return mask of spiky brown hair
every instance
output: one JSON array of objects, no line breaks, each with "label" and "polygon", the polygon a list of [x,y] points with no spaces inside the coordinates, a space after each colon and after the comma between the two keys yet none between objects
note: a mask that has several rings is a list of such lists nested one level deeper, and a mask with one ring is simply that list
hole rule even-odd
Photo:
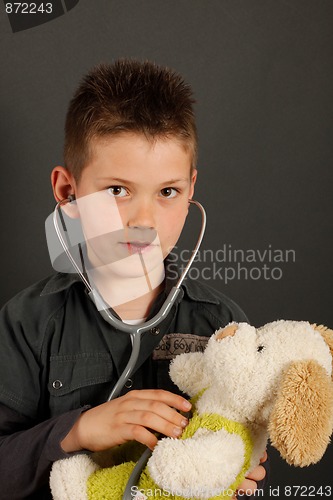
[{"label": "spiky brown hair", "polygon": [[191,87],[187,85],[179,74],[168,68],[159,66],[152,62],[123,59],[110,64],[101,64],[91,70],[83,79],[72,99],[69,106],[66,119],[64,157],[66,167],[78,181],[82,171],[91,157],[92,153],[91,143],[92,139],[105,137],[127,132],[144,134],[149,140],[155,140],[161,138],[174,138],[180,141],[192,154],[192,169],[195,168],[197,156],[197,134],[193,107],[194,101]]}]

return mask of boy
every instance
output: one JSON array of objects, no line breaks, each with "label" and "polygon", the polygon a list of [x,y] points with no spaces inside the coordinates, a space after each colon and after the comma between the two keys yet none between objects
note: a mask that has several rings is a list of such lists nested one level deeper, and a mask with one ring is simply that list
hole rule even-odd
[{"label": "boy", "polygon": [[[0,317],[1,344],[0,361],[0,464],[1,499],[51,498],[48,486],[48,476],[53,462],[74,453],[107,449],[130,440],[137,440],[153,449],[157,440],[155,433],[178,437],[188,422],[178,411],[189,411],[190,405],[177,391],[167,375],[175,339],[192,340],[195,349],[201,349],[206,337],[230,321],[247,321],[244,313],[232,301],[208,287],[186,279],[181,297],[161,324],[142,337],[140,354],[134,373],[118,399],[104,403],[127,362],[131,349],[128,335],[117,331],[102,319],[77,275],[59,273],[24,291],[5,306]],[[89,200],[99,193],[107,194],[117,208],[124,232],[133,230],[156,231],[163,260],[178,240],[188,211],[188,200],[192,198],[197,175],[196,168],[197,141],[191,90],[177,74],[148,62],[143,63],[123,60],[110,66],[100,65],[85,77],[71,102],[66,119],[65,167],[56,167],[51,174],[55,200],[77,199],[76,217],[80,217],[87,240],[87,254],[91,267],[90,277],[114,311],[125,322],[144,321],[158,311],[173,283],[167,271],[146,292],[118,300],[116,296],[138,277],[132,271],[107,262],[91,231],[91,225],[98,224],[105,211],[84,213],[83,200]],[[128,237],[116,243],[139,256],[150,244]],[[266,471],[259,464],[242,486],[246,490],[257,487],[256,481],[263,479]]]}]

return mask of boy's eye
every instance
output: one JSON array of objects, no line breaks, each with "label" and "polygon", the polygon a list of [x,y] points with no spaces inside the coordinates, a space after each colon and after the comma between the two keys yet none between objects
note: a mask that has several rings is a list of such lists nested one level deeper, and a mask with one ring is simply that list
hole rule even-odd
[{"label": "boy's eye", "polygon": [[176,196],[177,194],[177,190],[173,188],[167,187],[168,188],[163,188],[161,191],[161,195],[166,198],[172,198]]},{"label": "boy's eye", "polygon": [[125,188],[121,186],[112,186],[107,189],[107,190],[110,195],[116,197],[123,197],[127,195],[127,192]]}]

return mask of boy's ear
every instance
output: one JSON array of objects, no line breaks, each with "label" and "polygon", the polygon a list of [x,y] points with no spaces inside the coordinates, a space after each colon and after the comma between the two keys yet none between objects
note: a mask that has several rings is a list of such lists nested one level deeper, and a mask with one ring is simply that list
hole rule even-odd
[{"label": "boy's ear", "polygon": [[51,177],[51,182],[54,196],[57,202],[68,198],[70,194],[74,194],[75,186],[75,182],[73,177],[71,173],[65,168],[61,166],[57,166],[52,170]]},{"label": "boy's ear", "polygon": [[[54,196],[57,202],[68,199],[70,195],[75,196],[76,185],[72,174],[65,168],[61,166],[57,166],[52,170],[51,177],[51,182]],[[75,218],[79,217],[78,211],[76,205],[72,203],[71,204],[63,204],[62,208],[69,217]]]}]

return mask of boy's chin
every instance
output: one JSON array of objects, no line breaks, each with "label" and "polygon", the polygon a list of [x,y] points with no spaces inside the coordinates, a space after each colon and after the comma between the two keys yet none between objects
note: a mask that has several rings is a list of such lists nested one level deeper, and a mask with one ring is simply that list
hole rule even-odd
[{"label": "boy's chin", "polygon": [[140,282],[141,281],[145,282],[150,281],[152,286],[158,286],[163,281],[165,273],[164,270],[164,262],[158,259],[158,261],[144,262],[143,266],[140,259],[137,255],[132,258],[124,259],[120,261],[107,264],[101,264],[95,267],[90,271],[94,275],[96,275],[100,278],[106,278],[119,280],[123,279],[127,281],[131,280]]}]

